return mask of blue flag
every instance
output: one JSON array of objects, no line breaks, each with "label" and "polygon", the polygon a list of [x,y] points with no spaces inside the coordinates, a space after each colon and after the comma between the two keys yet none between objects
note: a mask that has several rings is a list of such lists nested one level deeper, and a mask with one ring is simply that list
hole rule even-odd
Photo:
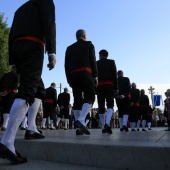
[{"label": "blue flag", "polygon": [[162,100],[162,96],[160,95],[154,95],[153,98],[153,105],[156,106],[160,106],[161,100]]}]

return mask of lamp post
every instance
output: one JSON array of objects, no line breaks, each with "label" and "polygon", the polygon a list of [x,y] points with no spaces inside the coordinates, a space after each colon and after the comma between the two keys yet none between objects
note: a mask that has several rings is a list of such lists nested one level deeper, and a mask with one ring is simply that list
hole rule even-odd
[{"label": "lamp post", "polygon": [[149,94],[151,94],[151,95],[152,107],[153,105],[153,95],[155,92],[154,93],[155,87],[154,89],[151,85],[150,88],[147,90],[149,90]]}]

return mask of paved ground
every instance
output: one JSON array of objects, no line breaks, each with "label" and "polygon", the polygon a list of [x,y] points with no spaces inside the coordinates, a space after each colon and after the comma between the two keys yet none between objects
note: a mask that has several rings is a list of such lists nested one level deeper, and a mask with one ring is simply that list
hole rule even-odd
[{"label": "paved ground", "polygon": [[[170,169],[170,132],[165,131],[166,128],[160,127],[162,128],[154,128],[150,131],[142,132],[144,131],[128,132],[120,132],[119,129],[113,129],[113,135],[106,134],[102,134],[100,129],[90,129],[91,135],[75,136],[75,129],[67,130],[44,130],[43,133],[45,134],[46,138],[42,140],[24,140],[24,131],[18,130],[15,146],[16,145],[17,150],[29,158],[29,162],[25,164],[17,166],[11,166],[8,161],[0,160],[0,170],[3,168],[13,170],[20,170],[17,168],[24,166],[28,167],[32,170],[31,166],[36,167],[36,170],[55,169],[58,167],[57,169],[79,169],[96,170],[101,168],[105,169],[124,170],[144,170],[142,169],[149,170],[156,169],[162,170],[166,170]],[[4,133],[0,132],[0,136]]]}]

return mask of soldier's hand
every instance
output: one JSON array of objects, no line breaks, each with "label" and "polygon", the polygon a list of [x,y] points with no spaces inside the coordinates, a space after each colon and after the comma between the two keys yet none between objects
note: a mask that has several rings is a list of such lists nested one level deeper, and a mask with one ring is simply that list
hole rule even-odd
[{"label": "soldier's hand", "polygon": [[48,58],[49,64],[48,62],[47,67],[50,69],[48,70],[52,70],[55,66],[56,62],[56,56],[53,52],[53,54],[48,54]]}]

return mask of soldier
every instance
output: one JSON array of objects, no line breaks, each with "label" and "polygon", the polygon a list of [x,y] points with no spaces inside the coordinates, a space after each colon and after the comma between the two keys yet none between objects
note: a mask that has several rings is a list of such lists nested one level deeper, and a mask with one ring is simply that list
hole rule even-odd
[{"label": "soldier", "polygon": [[[96,63],[95,50],[94,46],[91,41],[86,41],[86,32],[81,29],[76,32],[76,36],[77,42],[76,42],[68,47],[67,46],[65,57],[65,70],[67,81],[70,86],[73,90],[74,102],[73,106],[74,110],[74,115],[76,122],[76,124],[85,134],[90,135],[90,133],[85,126],[85,120],[86,116],[90,111],[95,100],[95,82],[97,86],[97,82],[98,84],[97,75],[97,67]],[[78,134],[79,129],[75,132]]]},{"label": "soldier", "polygon": [[43,109],[44,109],[43,111],[44,115],[43,113],[42,125],[42,129],[44,129],[45,131],[46,127],[45,126],[47,118],[50,117],[50,130],[55,130],[54,123],[54,118],[56,110],[57,104],[57,96],[56,85],[55,83],[51,83],[51,86],[50,87],[46,89],[45,97],[43,103]]},{"label": "soldier", "polygon": [[138,121],[139,107],[140,91],[140,90],[136,88],[136,83],[132,83],[132,88],[130,92],[130,96],[131,104],[129,114],[129,120],[131,127],[131,131],[137,131],[135,130],[137,121]]},{"label": "soldier", "polygon": [[167,91],[165,93],[166,98],[164,102],[165,103],[164,114],[166,118],[167,116],[168,129],[164,130],[166,131],[170,131],[170,89],[167,89]]},{"label": "soldier", "polygon": [[59,122],[63,117],[65,122],[65,126],[64,130],[67,130],[68,129],[69,119],[69,114],[70,110],[69,106],[70,102],[70,94],[68,92],[68,88],[64,88],[64,92],[59,94],[58,97],[58,104],[60,108],[60,114],[58,115],[57,122],[57,126]]},{"label": "soldier", "polygon": [[130,81],[128,77],[124,77],[123,71],[121,70],[119,70],[117,74],[118,74],[118,86],[119,92],[117,96],[116,94],[116,102],[118,109],[119,117],[120,131],[124,131],[128,132],[129,131],[127,125],[129,112],[130,106],[130,96],[131,86]]},{"label": "soldier", "polygon": [[[116,65],[114,60],[108,59],[108,53],[106,50],[102,50],[99,52],[99,56],[100,60],[97,61],[98,77],[97,97],[98,101],[99,115],[102,127],[102,133],[108,132],[106,133],[112,134],[111,126],[110,123],[113,111],[114,101],[114,95],[118,93],[117,73],[117,70]],[[106,118],[106,122],[105,119],[105,102],[107,103]]]},{"label": "soldier", "polygon": [[0,80],[0,95],[2,99],[2,110],[3,118],[3,122],[1,130],[4,131],[6,128],[8,123],[9,117],[9,113],[17,92],[18,82],[19,81],[16,67],[14,66],[12,66],[10,72],[4,74]]},{"label": "soldier", "polygon": [[148,112],[146,121],[147,121],[148,130],[153,130],[151,128],[151,124],[152,120],[153,112],[155,109],[155,107],[152,108],[151,105],[148,107]]},{"label": "soldier", "polygon": [[145,126],[146,128],[146,122],[148,113],[149,103],[149,99],[147,95],[145,95],[145,90],[143,89],[141,89],[141,93],[139,103],[139,112],[142,117],[142,131],[146,131]]},{"label": "soldier", "polygon": [[[9,65],[15,65],[20,76],[20,82],[17,94],[13,104],[10,111],[10,115],[8,125],[6,130],[2,138],[0,145],[0,157],[5,158],[9,160],[14,164],[18,164],[27,162],[27,158],[21,156],[16,150],[14,146],[14,142],[15,138],[18,128],[22,121],[30,106],[36,110],[38,110],[39,106],[35,100],[35,98],[39,99],[40,98],[42,99],[44,95],[44,86],[41,80],[41,76],[43,67],[44,53],[44,46],[48,55],[48,60],[49,62],[47,66],[50,70],[54,68],[56,63],[56,37],[55,14],[55,8],[53,0],[30,0],[21,6],[15,13],[9,37]],[[33,130],[27,130],[24,137],[32,138],[41,139],[45,137],[38,132]],[[33,112],[32,117],[29,119],[34,121],[37,113]],[[40,103],[40,101],[37,102]]]}]

